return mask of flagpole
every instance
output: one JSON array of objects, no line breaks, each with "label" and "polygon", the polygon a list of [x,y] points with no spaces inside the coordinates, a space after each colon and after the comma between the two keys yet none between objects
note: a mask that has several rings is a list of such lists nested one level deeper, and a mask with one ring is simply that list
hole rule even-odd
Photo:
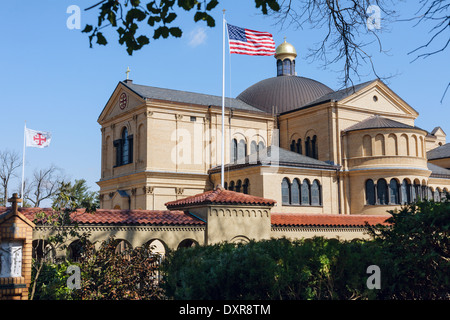
[{"label": "flagpole", "polygon": [[225,9],[223,9],[223,48],[222,75],[223,73],[222,80],[222,131],[221,152],[221,185],[223,188],[224,184],[224,170],[225,154],[224,156],[225,151],[224,147],[225,143],[225,134],[224,130],[225,126],[224,121],[225,123]]},{"label": "flagpole", "polygon": [[22,202],[24,198],[23,194],[24,188],[24,178],[25,160],[26,142],[26,122],[25,120],[24,131],[24,136],[23,151],[22,168],[22,177],[21,188],[21,192],[20,197],[22,198]]}]

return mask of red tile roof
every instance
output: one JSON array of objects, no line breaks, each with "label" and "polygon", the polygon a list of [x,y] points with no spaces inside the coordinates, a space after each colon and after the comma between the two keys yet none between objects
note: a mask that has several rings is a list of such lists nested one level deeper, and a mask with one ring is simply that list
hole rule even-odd
[{"label": "red tile roof", "polygon": [[300,214],[278,213],[271,213],[271,222],[273,226],[338,226],[342,227],[351,226],[364,226],[367,221],[370,225],[383,224],[388,224],[385,222],[390,216],[388,215],[379,216],[375,215],[349,215],[327,214]]},{"label": "red tile roof", "polygon": [[[71,215],[74,220],[80,224],[85,225],[205,225],[205,222],[184,211],[154,210],[117,210],[99,209],[94,213],[87,213],[83,208],[72,213]],[[32,221],[34,220],[36,213],[42,212],[51,213],[53,209],[29,208],[19,208],[19,211]],[[0,212],[1,214],[3,209],[5,211],[10,208],[0,207]]]},{"label": "red tile roof", "polygon": [[232,191],[226,190],[220,187],[216,189],[182,199],[169,202],[165,204],[168,209],[178,208],[192,205],[207,204],[231,204],[254,205],[258,205],[273,206],[276,202],[276,201]]}]

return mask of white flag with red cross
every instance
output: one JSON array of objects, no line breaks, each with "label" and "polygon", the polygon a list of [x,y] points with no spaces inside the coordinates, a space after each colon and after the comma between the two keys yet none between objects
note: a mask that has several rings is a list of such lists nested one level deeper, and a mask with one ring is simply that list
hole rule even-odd
[{"label": "white flag with red cross", "polygon": [[34,130],[26,128],[25,129],[26,146],[29,147],[43,148],[48,147],[51,141],[51,133],[42,131]]}]

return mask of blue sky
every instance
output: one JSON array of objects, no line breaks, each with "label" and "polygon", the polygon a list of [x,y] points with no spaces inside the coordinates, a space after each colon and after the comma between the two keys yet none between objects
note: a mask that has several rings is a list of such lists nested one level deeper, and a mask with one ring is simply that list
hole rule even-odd
[{"label": "blue sky", "polygon": [[[71,4],[81,7],[81,26],[96,23],[96,9],[85,13],[84,9],[97,2],[92,0],[43,0],[25,2],[13,1],[3,2],[0,14],[0,27],[2,34],[0,57],[1,74],[0,81],[1,95],[0,108],[3,119],[0,129],[0,150],[15,150],[22,156],[24,122],[31,129],[50,131],[53,137],[50,147],[45,149],[27,148],[25,176],[30,175],[35,168],[46,167],[53,164],[61,168],[70,179],[85,178],[92,190],[98,190],[96,183],[100,177],[101,134],[97,119],[118,82],[125,79],[127,66],[131,69],[130,77],[134,83],[217,95],[222,94],[222,8],[226,9],[226,18],[229,23],[250,29],[272,32],[277,46],[286,37],[296,48],[298,54],[296,68],[298,75],[315,79],[334,89],[340,89],[339,72],[341,64],[330,65],[323,69],[322,61],[312,61],[305,58],[309,48],[314,48],[324,30],[280,28],[273,18],[259,14],[252,1],[223,0],[213,12],[217,26],[211,29],[203,23],[193,23],[192,14],[178,10],[180,25],[184,32],[182,38],[151,40],[151,44],[129,56],[124,47],[119,45],[113,32],[106,32],[109,45],[89,48],[88,37],[79,30],[67,28],[66,22],[70,15],[66,11]],[[430,26],[425,24],[414,27],[414,21],[386,22],[381,15],[381,29],[377,31],[388,54],[379,54],[376,44],[368,47],[380,76],[396,75],[386,81],[389,87],[420,113],[415,125],[430,131],[436,126],[440,126],[450,135],[450,91],[441,104],[440,100],[450,77],[449,50],[429,58],[412,61],[416,56],[407,53],[428,41]],[[274,57],[257,57],[227,54],[226,95],[234,97],[251,85],[263,79],[277,75]],[[401,18],[410,18],[418,7],[410,2],[401,2],[395,9]],[[356,83],[376,78],[369,68],[361,68],[362,78],[353,78]],[[10,186],[16,190],[22,175],[19,169],[18,176]]]}]

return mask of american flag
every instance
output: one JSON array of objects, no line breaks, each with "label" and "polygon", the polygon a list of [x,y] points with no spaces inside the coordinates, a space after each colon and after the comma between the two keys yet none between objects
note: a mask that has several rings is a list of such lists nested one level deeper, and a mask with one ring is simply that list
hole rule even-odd
[{"label": "american flag", "polygon": [[230,53],[252,55],[256,55],[269,56],[275,54],[275,43],[272,34],[267,32],[263,32],[247,29],[242,28],[231,25],[227,23]]}]

